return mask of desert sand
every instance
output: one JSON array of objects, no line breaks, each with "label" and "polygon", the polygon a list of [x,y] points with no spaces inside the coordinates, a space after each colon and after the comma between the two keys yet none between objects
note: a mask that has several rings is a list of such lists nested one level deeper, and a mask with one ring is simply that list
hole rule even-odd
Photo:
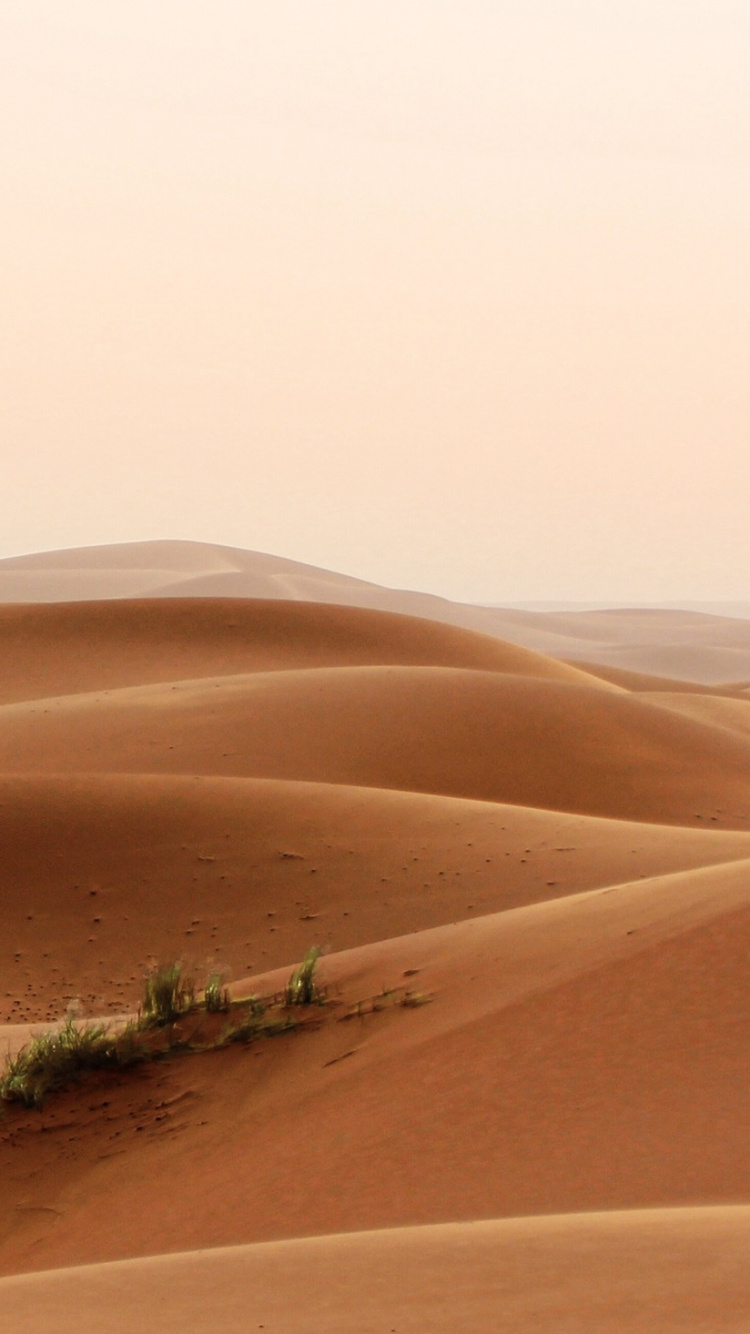
[{"label": "desert sand", "polygon": [[557,659],[602,667],[614,681],[620,673],[676,678],[677,682],[719,686],[750,682],[750,624],[745,603],[738,615],[640,608],[594,611],[542,612],[509,607],[475,606],[419,592],[389,588],[267,553],[197,542],[153,541],[41,553],[0,560],[0,603],[48,603],[108,599],[167,598],[286,599],[394,612],[476,631]]},{"label": "desert sand", "polygon": [[[189,544],[149,544],[0,563],[0,846],[3,874],[0,950],[0,1046],[13,1052],[67,1011],[110,1020],[135,1010],[149,961],[179,959],[199,977],[219,968],[235,997],[275,994],[310,944],[323,948],[318,974],[329,998],[313,1027],[273,1039],[171,1058],[82,1080],[33,1109],[7,1102],[0,1120],[0,1308],[15,1330],[136,1332],[155,1319],[166,1330],[364,1331],[738,1331],[750,1328],[750,1072],[746,994],[750,942],[750,711],[741,671],[711,683],[707,661],[738,664],[746,649],[684,624],[680,661],[673,617],[590,614],[588,652],[572,664],[568,618],[547,625],[566,652],[504,640],[497,627],[469,626],[417,609],[379,605],[371,587],[285,562]],[[637,629],[665,665],[652,679],[625,649]],[[597,661],[606,625],[619,635],[618,662]],[[420,1006],[371,1002],[417,990]]]}]

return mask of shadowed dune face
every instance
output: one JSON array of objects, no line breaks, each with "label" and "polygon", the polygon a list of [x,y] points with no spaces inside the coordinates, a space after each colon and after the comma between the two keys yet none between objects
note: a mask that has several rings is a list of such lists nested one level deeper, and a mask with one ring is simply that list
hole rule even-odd
[{"label": "shadowed dune face", "polygon": [[[0,1123],[0,1271],[8,1275],[63,1266],[71,1272],[0,1281],[0,1304],[20,1328],[65,1331],[73,1318],[129,1334],[155,1301],[164,1328],[200,1329],[202,1300],[224,1328],[358,1329],[364,1292],[373,1329],[740,1329],[736,1311],[750,1300],[744,1257],[748,1176],[750,1080],[744,996],[750,940],[750,734],[743,695],[612,673],[611,684],[524,649],[444,624],[337,604],[176,598],[1,607],[0,806],[0,1047],[17,1051],[38,1023],[78,1000],[91,1017],[121,1014],[136,1004],[149,958],[182,959],[201,978],[218,968],[236,997],[276,992],[310,943],[324,947],[320,976],[329,993],[310,1030],[263,1042],[161,1061],[67,1089],[38,1111],[11,1105]],[[214,578],[186,551],[185,580]],[[119,573],[154,574],[129,551]],[[430,1002],[413,1009],[396,1003],[406,987]],[[242,573],[217,549],[215,577]],[[267,568],[267,578],[305,579],[304,571]],[[108,1262],[154,1256],[125,1270]]]},{"label": "shadowed dune face", "polygon": [[256,672],[343,665],[399,664],[456,667],[527,675],[617,689],[575,668],[487,636],[414,618],[367,610],[289,602],[184,599],[170,601],[156,600],[0,607],[0,649],[2,653],[0,704],[126,686]]},{"label": "shadowed dune face", "polygon": [[131,689],[5,706],[0,715],[0,767],[7,772],[161,772],[266,777],[411,790],[661,823],[695,824],[696,818],[735,828],[746,828],[750,806],[750,740],[721,728],[714,728],[621,693],[492,673],[454,669],[357,667],[278,672]]}]

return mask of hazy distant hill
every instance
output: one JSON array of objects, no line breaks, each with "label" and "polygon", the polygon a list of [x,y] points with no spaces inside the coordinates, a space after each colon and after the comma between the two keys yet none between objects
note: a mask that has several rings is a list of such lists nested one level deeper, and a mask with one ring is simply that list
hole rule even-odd
[{"label": "hazy distant hill", "polygon": [[409,614],[480,631],[554,657],[612,668],[704,683],[742,682],[750,679],[750,620],[741,619],[743,604],[733,604],[734,616],[671,608],[535,610],[519,607],[485,607],[459,603],[424,593],[387,588],[352,577],[269,554],[189,541],[155,541],[92,547],[22,556],[0,561],[0,602],[52,602],[153,597],[227,597],[289,599],[366,607]]}]

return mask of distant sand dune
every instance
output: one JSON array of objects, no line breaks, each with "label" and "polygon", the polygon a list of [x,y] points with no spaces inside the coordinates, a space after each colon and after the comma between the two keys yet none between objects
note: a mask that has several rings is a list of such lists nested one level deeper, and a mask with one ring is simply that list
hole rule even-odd
[{"label": "distant sand dune", "polygon": [[110,598],[280,598],[355,606],[421,617],[485,633],[558,659],[580,660],[630,672],[645,673],[710,684],[750,680],[750,619],[670,609],[633,608],[607,611],[543,612],[457,603],[428,594],[385,587],[273,555],[217,545],[180,541],[153,541],[43,553],[0,561],[0,603],[49,602]]},{"label": "distant sand dune", "polygon": [[717,696],[684,692],[676,693],[658,692],[641,694],[640,698],[716,727],[723,727],[745,736],[750,735],[750,700],[724,698]]}]

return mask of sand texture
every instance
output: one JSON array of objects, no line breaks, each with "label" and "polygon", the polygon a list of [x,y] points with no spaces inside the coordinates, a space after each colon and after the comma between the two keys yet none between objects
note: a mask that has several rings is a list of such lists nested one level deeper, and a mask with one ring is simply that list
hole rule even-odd
[{"label": "sand texture", "polygon": [[[447,1331],[738,1331],[750,1328],[750,1060],[747,977],[750,948],[750,710],[739,673],[732,688],[629,667],[507,642],[496,631],[375,604],[346,605],[360,585],[304,566],[189,544],[149,544],[0,563],[0,859],[0,1047],[12,1052],[67,1012],[110,1020],[135,1011],[149,961],[179,959],[200,978],[218,968],[235,998],[276,993],[310,944],[323,948],[318,974],[329,1000],[302,1031],[90,1076],[33,1108],[5,1103],[0,1124],[0,1310],[10,1329],[30,1332],[255,1329],[291,1334]],[[546,637],[571,638],[569,620],[554,616]],[[604,634],[602,615],[588,622],[589,646]]]}]

